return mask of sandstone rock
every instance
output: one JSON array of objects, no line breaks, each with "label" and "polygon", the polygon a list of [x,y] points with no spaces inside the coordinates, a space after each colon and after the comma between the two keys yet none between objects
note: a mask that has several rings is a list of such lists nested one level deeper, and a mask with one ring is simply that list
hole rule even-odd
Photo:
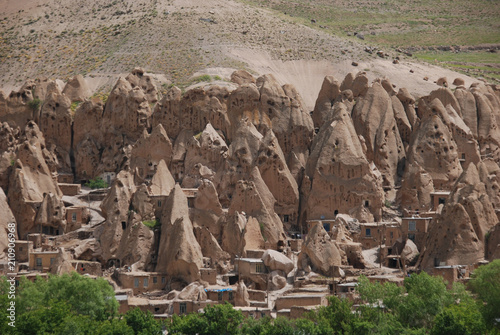
[{"label": "sandstone rock", "polygon": [[239,85],[246,84],[255,84],[256,80],[255,79],[251,74],[244,70],[236,70],[238,71],[234,71],[231,75],[231,81]]},{"label": "sandstone rock", "polygon": [[439,86],[448,87],[449,85],[448,86],[448,81],[446,77],[442,77],[438,78],[438,79],[436,83]]},{"label": "sandstone rock", "polygon": [[70,153],[72,141],[71,128],[72,123],[71,106],[71,100],[61,93],[55,83],[50,83],[47,89],[46,99],[41,108],[39,119],[40,129],[44,135],[47,147],[56,154],[60,165],[59,168],[67,172],[71,171]]},{"label": "sandstone rock", "polygon": [[287,284],[285,275],[284,277],[282,271],[273,271],[268,275],[270,276],[269,287],[270,290],[278,290],[283,289],[286,285]]},{"label": "sandstone rock", "polygon": [[199,270],[202,266],[202,252],[193,232],[193,226],[189,217],[189,212],[187,204],[187,198],[179,185],[176,185],[163,209],[161,220],[162,225],[156,272],[166,272],[170,278],[177,278],[190,283],[200,278],[200,274]]},{"label": "sandstone rock", "polygon": [[235,297],[235,306],[239,306],[246,307],[250,306],[250,300],[248,291],[246,286],[244,282],[243,281],[239,281],[237,285],[237,287]]},{"label": "sandstone rock", "polygon": [[154,83],[153,78],[149,75],[145,73],[144,69],[140,68],[135,68],[125,79],[131,84],[132,88],[140,87],[144,93],[148,102],[153,104],[157,102],[158,98],[157,93],[158,93],[156,85]]},{"label": "sandstone rock", "polygon": [[155,216],[154,213],[154,208],[151,200],[149,196],[148,188],[145,184],[141,184],[137,189],[135,193],[133,194],[130,205],[131,210],[139,214],[140,218],[143,220],[153,220]]},{"label": "sandstone rock", "polygon": [[[365,94],[369,87],[369,81],[367,77],[365,72],[358,72],[355,77],[351,88],[354,97],[362,96]],[[343,90],[342,87],[341,90]]]},{"label": "sandstone rock", "polygon": [[96,230],[95,235],[99,237],[102,257],[106,260],[113,258],[117,258],[117,251],[124,232],[127,226],[129,219],[129,208],[132,197],[136,190],[133,176],[129,171],[123,170],[117,176],[101,204],[102,215],[107,220]]},{"label": "sandstone rock", "polygon": [[186,144],[186,152],[184,162],[184,177],[182,183],[183,187],[195,188],[199,186],[203,178],[213,180],[216,171],[223,167],[228,154],[228,148],[223,138],[217,132],[209,122],[202,133],[190,138]]},{"label": "sandstone rock", "polygon": [[83,76],[79,74],[69,80],[65,86],[62,92],[72,102],[83,101],[91,96],[91,90]]},{"label": "sandstone rock", "polygon": [[243,236],[244,242],[243,255],[246,255],[247,250],[261,250],[266,248],[265,238],[263,237],[264,231],[264,226],[260,224],[260,223],[255,217],[249,216],[246,224],[244,229]]},{"label": "sandstone rock", "polygon": [[414,126],[418,119],[415,109],[415,98],[410,94],[406,88],[400,88],[397,94],[397,98],[401,101],[405,109],[406,114],[409,121],[412,127]]},{"label": "sandstone rock", "polygon": [[363,98],[358,101],[352,113],[352,117],[357,133],[363,136],[366,141],[367,149],[367,159],[374,162],[382,174],[384,186],[393,187],[398,180],[398,165],[405,156],[403,145],[399,133],[394,115],[391,99],[382,86],[375,82],[372,87],[366,90]]},{"label": "sandstone rock", "polygon": [[35,110],[28,105],[33,100],[33,96],[32,92],[35,86],[34,81],[28,81],[17,91],[13,91],[6,97],[2,92],[0,95],[0,122],[7,122],[12,127],[17,126],[23,128],[28,121],[36,119],[38,110]]},{"label": "sandstone rock", "polygon": [[81,103],[75,112],[73,126],[73,146],[75,161],[75,172],[77,178],[88,179],[92,179],[99,175],[103,170],[103,165],[101,152],[105,143],[103,134],[101,133],[102,117],[104,106],[103,102],[98,98],[94,98]]},{"label": "sandstone rock", "polygon": [[[435,189],[440,190],[449,190],[462,172],[462,168],[458,160],[457,146],[448,128],[438,115],[425,117],[421,122],[419,128],[414,131],[407,155],[407,167],[417,164],[425,171],[431,175]],[[407,178],[407,172],[404,177]]]},{"label": "sandstone rock", "polygon": [[476,103],[474,96],[470,91],[460,87],[455,90],[454,94],[456,99],[459,104],[462,115],[463,120],[472,132],[472,133],[476,138],[478,135],[478,119]]},{"label": "sandstone rock", "polygon": [[56,257],[54,261],[50,266],[49,272],[55,275],[59,275],[68,274],[74,271],[75,271],[71,263],[71,258],[69,254],[62,248],[60,248]]},{"label": "sandstone rock", "polygon": [[477,129],[479,146],[480,146],[481,155],[493,158],[496,162],[500,162],[500,132],[496,115],[498,114],[499,109],[495,109],[489,98],[484,94],[478,90],[474,90],[473,93],[476,101],[478,120],[478,125]]},{"label": "sandstone rock", "polygon": [[278,270],[283,271],[287,275],[293,270],[294,266],[293,262],[289,258],[278,251],[269,249],[265,251],[264,255],[262,257],[264,264],[272,271]]},{"label": "sandstone rock", "polygon": [[197,134],[203,131],[209,122],[216,129],[220,129],[224,134],[229,134],[229,120],[225,108],[216,96],[211,96],[202,88],[195,88],[187,91],[183,96],[178,88],[173,87],[155,107],[153,115],[153,127],[160,123],[168,130],[170,136],[175,138],[180,134],[182,129],[188,129]]},{"label": "sandstone rock", "polygon": [[237,255],[240,257],[244,256],[245,243],[244,234],[245,229],[247,222],[245,216],[237,211],[228,215],[227,220],[222,231],[222,246],[223,250],[227,251],[233,257]]},{"label": "sandstone rock", "polygon": [[458,86],[465,86],[465,82],[463,78],[455,78],[453,82],[453,85]]},{"label": "sandstone rock", "polygon": [[185,287],[179,294],[176,298],[182,300],[197,301],[206,301],[207,299],[207,295],[205,291],[203,286],[198,283],[191,283]]},{"label": "sandstone rock", "polygon": [[[142,221],[145,219],[140,214],[134,213],[129,216],[126,229],[123,231],[116,254],[116,256],[120,261],[120,266],[130,266],[133,271],[141,271],[146,270],[146,266],[151,260],[151,252],[153,248],[154,238],[154,233],[150,228],[144,225]],[[140,188],[136,193],[141,192]]]},{"label": "sandstone rock", "polygon": [[194,207],[190,212],[192,222],[194,226],[204,227],[210,231],[217,241],[221,241],[222,231],[222,217],[224,213],[221,205],[218,199],[218,196],[214,184],[210,181],[206,179],[203,179],[200,186],[197,191],[194,201]]},{"label": "sandstone rock", "polygon": [[299,196],[298,187],[297,183],[289,170],[277,139],[272,131],[268,131],[262,140],[261,148],[256,163],[263,179],[276,201],[274,208],[277,214],[282,217],[287,216],[287,226],[296,225],[298,216]]},{"label": "sandstone rock", "polygon": [[348,112],[343,104],[339,103],[335,108],[333,119],[321,128],[313,143],[311,154],[306,167],[306,177],[313,183],[309,186],[306,180],[302,181],[302,192],[306,192],[304,198],[307,204],[303,206],[302,216],[305,220],[325,218],[332,219],[339,213],[347,213],[350,209],[359,205],[367,206],[369,210],[377,220],[381,218],[381,212],[384,196],[381,183],[381,176],[376,167],[367,160],[351,119]]},{"label": "sandstone rock", "polygon": [[340,94],[340,83],[332,76],[326,76],[323,81],[323,83],[317,98],[313,112],[312,117],[314,123],[314,127],[321,127],[325,121],[331,118],[332,107],[334,102]]},{"label": "sandstone rock", "polygon": [[[16,220],[11,210],[8,205],[6,196],[2,188],[0,186],[0,259],[7,259],[9,239],[8,236],[9,232],[16,233]],[[8,224],[14,224],[14,227],[9,227]],[[17,239],[17,234],[15,234],[13,238]]]},{"label": "sandstone rock", "polygon": [[490,230],[487,242],[486,258],[491,261],[500,258],[500,224],[498,223]]},{"label": "sandstone rock", "polygon": [[338,248],[334,242],[330,240],[328,234],[324,229],[322,225],[317,224],[310,230],[305,242],[302,246],[302,249],[298,259],[298,263],[304,270],[303,261],[307,259],[306,263],[310,265],[312,270],[326,276],[333,276],[336,271],[335,268],[341,266],[345,257]]},{"label": "sandstone rock", "polygon": [[164,160],[167,165],[170,164],[172,152],[172,144],[165,130],[161,124],[158,124],[149,135],[146,131],[143,134],[132,147],[130,157],[130,167],[133,171],[137,171],[138,175],[142,178],[151,177],[153,176],[160,161]]},{"label": "sandstone rock", "polygon": [[201,227],[195,227],[194,232],[196,239],[200,246],[203,256],[211,258],[213,264],[222,263],[230,259],[230,254],[226,252],[222,249],[217,241],[207,228]]},{"label": "sandstone rock", "polygon": [[229,214],[236,212],[245,212],[247,215],[255,218],[261,226],[262,235],[266,241],[271,247],[276,248],[279,240],[285,240],[282,222],[273,210],[274,198],[267,188],[260,176],[257,168],[252,171],[252,181],[245,181],[241,180],[237,183],[235,192],[232,199],[231,205],[229,209]]},{"label": "sandstone rock", "polygon": [[168,196],[171,192],[175,186],[175,181],[172,176],[163,158],[158,164],[155,173],[152,178],[151,184],[149,188],[150,194],[156,196]]},{"label": "sandstone rock", "polygon": [[61,235],[65,233],[67,224],[66,219],[66,212],[65,207],[63,203],[58,196],[50,193],[46,193],[44,197],[37,212],[35,219],[35,227],[37,227],[38,231],[45,231],[45,227],[49,228],[52,231],[57,235]]},{"label": "sandstone rock", "polygon": [[415,244],[411,239],[407,239],[404,247],[401,252],[401,256],[407,263],[411,263],[419,254],[419,252],[418,248]]},{"label": "sandstone rock", "polygon": [[139,87],[134,87],[126,80],[120,77],[110,94],[106,103],[103,115],[104,125],[108,124],[133,141],[137,140],[150,125],[151,111],[147,98],[143,90]]},{"label": "sandstone rock", "polygon": [[44,194],[51,193],[61,199],[62,193],[53,177],[46,160],[45,143],[43,136],[37,126],[34,122],[30,122],[26,125],[25,132],[25,139],[18,148],[15,162],[9,184],[8,197],[10,206],[18,224],[18,233],[20,238],[24,239],[27,233],[34,232],[35,226],[36,204],[41,204],[44,198]]},{"label": "sandstone rock", "polygon": [[352,87],[355,77],[353,73],[348,73],[344,79],[343,80],[340,87],[340,91],[351,90],[352,92]]},{"label": "sandstone rock", "polygon": [[399,197],[402,207],[407,209],[414,210],[425,208],[429,208],[432,206],[431,201],[430,193],[434,191],[434,187],[432,175],[426,172],[422,167],[417,164],[409,164],[406,170],[402,183],[401,189],[399,193]]},{"label": "sandstone rock", "polygon": [[462,174],[456,183],[443,209],[442,213],[437,219],[435,224],[431,225],[421,263],[421,268],[426,269],[443,262],[449,265],[458,265],[473,264],[485,258],[485,235],[495,224],[498,220],[485,189],[484,185],[480,180],[475,164],[469,164],[468,168]]}]

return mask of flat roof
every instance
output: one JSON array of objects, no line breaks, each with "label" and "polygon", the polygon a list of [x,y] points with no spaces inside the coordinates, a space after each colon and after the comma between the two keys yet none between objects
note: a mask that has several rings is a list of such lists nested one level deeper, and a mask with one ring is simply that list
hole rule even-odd
[{"label": "flat roof", "polygon": [[260,263],[262,262],[263,264],[263,260],[259,258],[235,258],[235,260],[246,262],[251,263]]},{"label": "flat roof", "polygon": [[304,298],[319,298],[324,297],[328,294],[326,293],[324,294],[295,294],[284,296],[280,296],[276,298],[278,299],[285,299]]}]

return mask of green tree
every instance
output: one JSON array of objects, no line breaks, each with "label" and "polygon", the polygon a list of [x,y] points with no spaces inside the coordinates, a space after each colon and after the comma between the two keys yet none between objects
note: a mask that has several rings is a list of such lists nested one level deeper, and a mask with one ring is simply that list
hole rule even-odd
[{"label": "green tree", "polygon": [[108,185],[102,178],[98,177],[95,179],[88,180],[90,181],[84,185],[88,187],[89,187],[92,189],[107,188],[108,186]]},{"label": "green tree", "polygon": [[54,276],[49,276],[47,280],[39,278],[33,283],[25,279],[22,280],[16,298],[16,304],[17,312],[21,314],[31,311],[37,310],[43,307],[49,307],[53,304],[60,302],[66,303],[71,311],[77,314],[88,315],[91,319],[101,321],[112,317],[116,315],[118,308],[118,304],[114,296],[114,291],[111,285],[105,280],[101,278],[96,279],[96,280],[84,277],[75,272],[70,275]]},{"label": "green tree", "polygon": [[[496,259],[487,265],[481,266],[475,270],[471,277],[470,286],[472,290],[478,297],[482,303],[481,308],[482,313],[487,323],[491,326],[495,325],[495,319],[500,318],[500,259]],[[497,322],[495,327],[500,328]]]},{"label": "green tree", "polygon": [[155,320],[153,316],[149,311],[143,312],[138,308],[134,309],[130,310],[124,315],[124,319],[129,327],[131,327],[136,335],[149,335],[162,334],[162,329],[160,324]]},{"label": "green tree", "polygon": [[486,333],[486,326],[482,316],[476,304],[473,300],[465,302],[461,301],[460,304],[452,305],[444,309],[441,313],[436,316],[434,325],[431,331],[431,335],[444,335],[448,334],[461,335],[478,335]]},{"label": "green tree", "polygon": [[434,317],[442,311],[444,307],[449,306],[453,301],[453,297],[450,291],[447,290],[446,285],[441,277],[435,277],[428,275],[425,271],[419,274],[406,278],[404,284],[407,294],[399,305],[394,307],[399,319],[404,326],[415,328],[419,328],[423,327],[430,328],[432,325]]}]

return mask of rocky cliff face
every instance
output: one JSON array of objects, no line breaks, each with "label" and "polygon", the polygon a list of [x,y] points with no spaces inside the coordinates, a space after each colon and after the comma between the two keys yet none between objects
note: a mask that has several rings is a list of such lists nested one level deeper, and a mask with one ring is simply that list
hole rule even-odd
[{"label": "rocky cliff face", "polygon": [[[117,176],[101,206],[105,222],[94,230],[94,240],[72,249],[73,254],[89,259],[96,257],[105,264],[110,260],[117,260],[136,269],[154,269],[168,273],[172,278],[188,282],[199,279],[204,257],[212,259],[220,271],[227,271],[226,262],[232,257],[243,256],[251,249],[278,248],[286,238],[285,231],[307,231],[307,220],[333,219],[345,213],[362,222],[379,221],[416,210],[430,210],[432,191],[451,191],[450,198],[431,226],[431,236],[422,252],[422,267],[432,266],[434,259],[451,264],[460,261],[472,262],[496,254],[498,216],[494,213],[500,206],[500,95],[498,86],[475,84],[469,88],[460,86],[453,92],[447,88],[440,88],[417,100],[404,88],[395,87],[386,77],[370,83],[365,73],[349,74],[342,81],[330,76],[325,78],[311,116],[293,86],[280,83],[271,74],[256,78],[242,70],[233,74],[231,83],[225,86],[209,85],[183,91],[172,86],[160,97],[152,76],[135,68],[131,74],[118,80],[106,101],[90,96],[86,81],[78,76],[67,82],[41,80],[27,82],[20,91],[9,94],[0,94],[0,142],[0,186],[5,192],[21,238],[35,231],[65,232],[64,207],[56,180],[58,172],[74,173],[76,180],[88,180],[108,172]],[[319,226],[312,229],[301,253],[302,270],[332,274],[342,263],[365,267],[357,246],[338,227],[333,240]],[[36,96],[44,101],[39,110],[29,106]],[[154,228],[147,227],[143,222],[158,222]],[[74,112],[71,107],[75,101],[82,101]],[[485,241],[488,233],[492,242]]]}]

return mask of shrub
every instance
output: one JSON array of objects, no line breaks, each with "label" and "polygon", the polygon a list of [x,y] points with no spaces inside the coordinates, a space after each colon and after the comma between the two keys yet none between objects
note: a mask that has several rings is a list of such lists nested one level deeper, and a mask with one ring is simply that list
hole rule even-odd
[{"label": "shrub", "polygon": [[146,220],[141,222],[146,226],[151,229],[157,228],[157,227],[161,226],[161,223],[157,220]]},{"label": "shrub", "polygon": [[90,181],[84,185],[88,187],[89,187],[92,189],[107,188],[108,186],[108,185],[102,178],[98,177],[95,179],[88,180]]},{"label": "shrub", "polygon": [[28,102],[28,106],[34,111],[35,111],[39,110],[40,106],[41,106],[42,102],[40,99],[36,98]]}]

